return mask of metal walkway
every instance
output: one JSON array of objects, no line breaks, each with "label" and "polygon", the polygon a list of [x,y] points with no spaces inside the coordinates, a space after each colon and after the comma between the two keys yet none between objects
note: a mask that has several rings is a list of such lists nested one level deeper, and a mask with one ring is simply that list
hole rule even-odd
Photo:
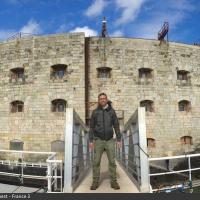
[{"label": "metal walkway", "polygon": [[145,112],[145,108],[141,107],[136,110],[124,127],[122,131],[122,146],[120,149],[116,146],[115,150],[116,154],[117,165],[118,181],[122,189],[116,191],[111,188],[110,185],[107,156],[104,154],[102,158],[101,167],[101,180],[100,187],[95,191],[90,191],[90,186],[92,182],[92,160],[95,153],[89,149],[89,129],[80,118],[78,114],[73,108],[68,108],[66,112],[65,147],[65,159],[64,163],[68,163],[64,167],[65,174],[64,175],[64,192],[72,193],[85,192],[128,192],[132,193],[143,192],[150,192],[149,183],[149,170],[147,152],[146,135]]},{"label": "metal walkway", "polygon": [[117,193],[115,192],[122,193],[139,193],[139,191],[137,187],[135,185],[130,179],[120,165],[116,161],[117,167],[117,174],[118,182],[120,186],[120,190],[114,190],[114,189],[110,187],[110,183],[108,167],[108,161],[106,153],[104,152],[102,156],[101,165],[101,172],[100,185],[98,189],[96,190],[90,190],[90,186],[92,182],[92,170],[90,170],[90,171],[86,177],[75,190],[74,193]]},{"label": "metal walkway", "polygon": [[42,189],[32,187],[16,186],[17,185],[4,184],[0,183],[0,193],[33,193],[37,191],[37,193],[44,193],[44,190]]}]

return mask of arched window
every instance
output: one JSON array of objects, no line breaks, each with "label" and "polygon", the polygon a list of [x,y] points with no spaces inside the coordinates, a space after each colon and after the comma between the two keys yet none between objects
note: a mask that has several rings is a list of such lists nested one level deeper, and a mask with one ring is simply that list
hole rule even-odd
[{"label": "arched window", "polygon": [[150,68],[141,68],[137,71],[139,71],[139,78],[149,79],[153,78],[153,70]]},{"label": "arched window", "polygon": [[151,138],[147,138],[147,147],[152,147],[152,148],[156,147],[155,140],[156,139]]},{"label": "arched window", "polygon": [[62,64],[59,64],[51,66],[51,78],[54,79],[62,79],[65,75],[67,72],[67,65]]},{"label": "arched window", "polygon": [[178,104],[179,110],[180,111],[182,112],[183,111],[189,112],[191,109],[191,102],[187,100],[182,100],[181,102],[180,100]]},{"label": "arched window", "polygon": [[51,151],[54,152],[64,152],[64,151],[65,147],[64,149],[65,145],[64,141],[60,140],[54,140],[56,141],[52,141],[51,144]]},{"label": "arched window", "polygon": [[154,102],[150,100],[144,100],[140,102],[140,107],[145,107],[145,110],[148,112],[154,112]]},{"label": "arched window", "polygon": [[12,103],[11,101],[10,107],[12,108],[10,109],[11,113],[22,112],[24,112],[24,102],[20,101],[13,101]]},{"label": "arched window", "polygon": [[11,82],[21,82],[25,80],[24,69],[25,68],[14,68],[10,70],[10,74]]},{"label": "arched window", "polygon": [[189,76],[190,72],[185,70],[178,70],[177,73],[177,79],[179,80],[183,80],[188,81],[189,80]]},{"label": "arched window", "polygon": [[186,144],[192,145],[193,144],[192,139],[192,137],[190,136],[184,136],[180,138],[181,142],[181,144],[185,145]]},{"label": "arched window", "polygon": [[97,77],[100,78],[110,78],[111,76],[111,71],[112,69],[108,67],[99,67],[98,69],[97,67],[98,75]]},{"label": "arched window", "polygon": [[66,101],[63,99],[56,99],[52,101],[52,112],[65,112],[66,108]]},{"label": "arched window", "polygon": [[11,140],[10,143],[10,150],[23,150],[23,143],[24,145],[23,141],[15,139],[13,140]]}]

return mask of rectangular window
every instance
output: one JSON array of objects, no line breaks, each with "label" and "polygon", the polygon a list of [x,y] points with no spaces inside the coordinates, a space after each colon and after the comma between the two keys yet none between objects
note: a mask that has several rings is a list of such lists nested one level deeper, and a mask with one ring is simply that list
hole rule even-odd
[{"label": "rectangular window", "polygon": [[101,68],[97,68],[98,72],[97,78],[98,77],[99,78],[106,79],[111,77],[111,68],[107,67],[99,67]]},{"label": "rectangular window", "polygon": [[180,70],[178,71],[177,72],[177,79],[179,80],[183,80],[188,81],[189,79],[189,72],[188,71]]},{"label": "rectangular window", "polygon": [[10,70],[10,74],[11,82],[16,82],[14,83],[18,82],[21,82],[25,80],[24,69],[25,68],[15,68]]},{"label": "rectangular window", "polygon": [[55,65],[51,67],[51,79],[60,79],[64,78],[65,74],[66,74],[67,66],[66,65],[58,64],[60,65]]},{"label": "rectangular window", "polygon": [[139,71],[139,78],[144,79],[151,79],[153,77],[152,72],[153,74],[153,70],[149,68],[140,68]]},{"label": "rectangular window", "polygon": [[20,150],[18,151],[23,150],[23,142],[19,141],[15,140],[17,141],[14,140],[12,141],[10,141],[10,150]]}]

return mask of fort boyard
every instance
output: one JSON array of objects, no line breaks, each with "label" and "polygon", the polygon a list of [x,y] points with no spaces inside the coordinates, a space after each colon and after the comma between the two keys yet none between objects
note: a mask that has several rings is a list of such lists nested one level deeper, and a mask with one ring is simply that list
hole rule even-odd
[{"label": "fort boyard", "polygon": [[64,151],[65,110],[69,107],[74,108],[84,122],[89,125],[92,110],[97,106],[97,97],[100,92],[105,92],[116,111],[121,129],[138,107],[146,107],[146,124],[148,152],[153,157],[177,155],[197,150],[200,146],[200,46],[157,40],[115,37],[85,37],[85,33],[66,33],[49,35],[14,38],[0,43],[0,144],[0,149],[10,150],[43,151],[53,151],[60,152]]}]

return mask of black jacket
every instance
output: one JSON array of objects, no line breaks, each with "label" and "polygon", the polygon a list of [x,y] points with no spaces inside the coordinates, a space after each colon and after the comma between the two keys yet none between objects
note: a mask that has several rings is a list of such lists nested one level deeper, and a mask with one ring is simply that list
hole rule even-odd
[{"label": "black jacket", "polygon": [[90,142],[92,142],[95,137],[104,140],[108,140],[112,138],[113,138],[113,133],[114,135],[113,128],[114,128],[116,135],[117,141],[120,141],[121,139],[121,135],[119,126],[119,122],[115,111],[112,107],[111,104],[113,102],[109,101],[108,102],[108,107],[105,109],[103,109],[99,104],[92,112],[90,123],[89,138]]}]

